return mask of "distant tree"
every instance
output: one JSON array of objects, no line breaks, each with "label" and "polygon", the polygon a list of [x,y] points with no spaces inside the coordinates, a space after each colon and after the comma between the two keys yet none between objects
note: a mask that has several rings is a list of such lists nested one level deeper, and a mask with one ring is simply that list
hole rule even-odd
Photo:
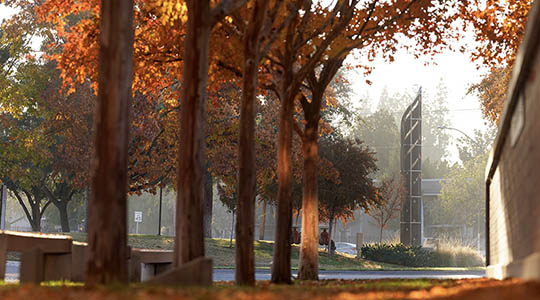
[{"label": "distant tree", "polygon": [[382,177],[386,175],[396,173],[399,169],[400,138],[399,129],[394,121],[394,117],[391,112],[381,108],[374,113],[362,119],[357,125],[354,137],[364,142],[364,144],[372,150],[377,160],[378,175]]},{"label": "distant tree", "polygon": [[434,209],[432,213],[432,218],[444,224],[453,224],[460,225],[465,224],[474,228],[479,228],[484,226],[485,206],[485,183],[484,181],[485,167],[487,160],[487,153],[485,153],[474,158],[474,159],[464,162],[462,166],[457,164],[453,167],[449,174],[443,181],[439,203]]},{"label": "distant tree", "polygon": [[218,189],[219,199],[225,206],[232,215],[232,220],[229,249],[233,247],[233,238],[235,231],[235,217],[238,204],[238,198],[237,193],[233,191],[234,189],[234,185],[228,184],[222,182],[217,185]]},{"label": "distant tree", "polygon": [[494,140],[498,129],[494,126],[490,126],[487,130],[483,132],[480,130],[474,130],[474,135],[470,137],[463,136],[458,139],[457,144],[459,155],[460,161],[465,162],[470,161],[486,153],[490,150]]},{"label": "distant tree", "polygon": [[[370,151],[359,142],[344,139],[336,134],[334,134],[320,140],[320,153],[322,159],[328,161],[331,166],[339,173],[339,177],[332,179],[319,176],[319,191],[320,197],[319,214],[322,222],[329,222],[329,228],[330,240],[333,226],[336,219],[341,219],[346,221],[354,216],[354,211],[358,209],[368,210],[370,206],[378,202],[376,188],[373,183],[372,177],[377,169],[373,155]],[[330,254],[334,250],[330,248]],[[321,166],[321,170],[326,169]]]},{"label": "distant tree", "polygon": [[433,162],[437,163],[442,161],[448,156],[448,147],[450,143],[450,132],[441,129],[439,127],[450,126],[448,103],[448,93],[447,88],[442,78],[441,78],[433,93],[428,93],[427,89],[423,94],[422,123],[422,159],[425,160],[429,159]]},{"label": "distant tree", "polygon": [[387,226],[388,222],[398,217],[401,210],[401,206],[406,196],[406,192],[404,178],[398,175],[393,175],[393,176],[384,178],[378,188],[378,193],[379,201],[376,203],[369,209],[368,214],[375,219],[380,229],[379,242],[382,242],[383,231]]}]

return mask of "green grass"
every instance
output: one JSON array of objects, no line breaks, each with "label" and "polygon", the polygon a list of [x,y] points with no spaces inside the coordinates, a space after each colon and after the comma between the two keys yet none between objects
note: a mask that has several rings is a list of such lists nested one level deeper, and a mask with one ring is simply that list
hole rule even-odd
[{"label": "green grass", "polygon": [[[454,270],[458,271],[476,269],[481,270],[484,268],[415,268],[360,259],[348,254],[337,253],[332,258],[326,251],[319,251],[319,268],[322,270],[390,270],[394,271],[399,270]],[[205,250],[207,256],[212,257],[215,268],[234,268],[235,264],[235,258],[234,239],[233,242],[233,248],[229,248],[229,239],[206,239]],[[128,244],[135,248],[159,249],[174,250],[174,237],[168,236],[144,235],[129,235],[128,240]],[[255,257],[255,263],[257,268],[270,268],[273,258],[273,241],[255,241],[254,245]],[[291,264],[293,269],[298,269],[299,253],[299,249],[298,245],[292,245]],[[86,241],[86,234],[82,233],[71,233],[72,238],[76,241]]]}]

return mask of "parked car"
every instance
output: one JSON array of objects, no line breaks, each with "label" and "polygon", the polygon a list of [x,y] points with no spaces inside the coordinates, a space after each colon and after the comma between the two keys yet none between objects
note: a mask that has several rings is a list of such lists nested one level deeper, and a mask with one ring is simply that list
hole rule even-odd
[{"label": "parked car", "polygon": [[356,256],[357,255],[356,244],[344,242],[337,242],[335,243],[336,247],[336,251]]}]

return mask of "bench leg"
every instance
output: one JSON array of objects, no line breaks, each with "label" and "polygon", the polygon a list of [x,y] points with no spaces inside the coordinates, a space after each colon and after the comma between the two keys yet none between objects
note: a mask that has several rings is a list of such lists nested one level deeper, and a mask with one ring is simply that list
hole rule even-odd
[{"label": "bench leg", "polygon": [[43,281],[52,281],[71,280],[71,275],[72,253],[66,253],[64,254],[44,254],[43,257],[44,270]]},{"label": "bench leg", "polygon": [[40,248],[34,248],[30,250],[22,253],[21,257],[20,280],[21,283],[32,283],[37,284],[41,283],[44,279],[44,257],[43,253]]},{"label": "bench leg", "polygon": [[7,238],[4,234],[0,234],[0,281],[4,280],[5,278],[6,267],[7,255]]}]

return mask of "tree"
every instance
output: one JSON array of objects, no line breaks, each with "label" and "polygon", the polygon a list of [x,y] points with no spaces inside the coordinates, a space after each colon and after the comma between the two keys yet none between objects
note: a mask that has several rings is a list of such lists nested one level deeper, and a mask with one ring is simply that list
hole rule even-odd
[{"label": "tree", "polygon": [[474,130],[474,134],[472,137],[464,136],[458,138],[457,145],[460,160],[464,163],[472,160],[488,152],[495,138],[498,129],[494,126],[490,126],[484,133],[478,129]]},{"label": "tree", "polygon": [[362,119],[356,126],[354,137],[363,141],[374,153],[377,160],[377,164],[381,177],[399,171],[400,165],[399,161],[400,139],[399,130],[391,113],[383,109],[379,109],[374,113]]},{"label": "tree", "polygon": [[238,152],[238,197],[237,221],[236,230],[237,236],[235,280],[237,284],[255,286],[254,240],[254,215],[256,191],[255,124],[255,108],[258,83],[258,68],[261,60],[277,37],[280,32],[276,30],[270,35],[276,16],[284,1],[275,1],[274,5],[269,8],[269,1],[257,0],[252,5],[250,18],[248,24],[243,24],[243,21],[236,18],[236,23],[245,27],[243,37],[243,55],[242,90]]},{"label": "tree", "polygon": [[527,18],[533,1],[528,0],[524,1],[515,0],[502,2],[496,1],[481,2],[468,0],[460,2],[460,11],[466,23],[471,26],[475,34],[476,46],[472,52],[472,60],[489,67],[490,71],[484,76],[480,82],[473,85],[469,91],[477,93],[481,101],[484,116],[494,124],[498,123],[499,118],[506,99],[506,92],[510,78],[510,73],[515,61],[519,46],[524,35]]},{"label": "tree", "polygon": [[511,71],[511,67],[508,66],[504,67],[499,67],[491,70],[487,75],[483,77],[479,83],[474,84],[469,88],[468,93],[475,93],[480,99],[482,107],[482,111],[484,118],[488,120],[493,124],[498,124],[506,99],[506,93],[510,79]]},{"label": "tree", "polygon": [[209,0],[200,1],[187,0],[187,33],[184,46],[183,95],[181,103],[181,111],[180,124],[181,138],[179,150],[179,165],[177,173],[177,190],[181,191],[178,195],[174,266],[178,266],[199,257],[204,256],[203,205],[202,173],[203,167],[204,141],[202,137],[206,116],[205,108],[206,104],[208,69],[208,51],[211,28],[218,22],[230,13],[243,5],[245,1],[222,0],[211,9]]},{"label": "tree", "polygon": [[[361,142],[355,141],[347,140],[337,134],[333,134],[325,138],[320,141],[321,156],[331,164],[339,175],[333,180],[321,176],[318,180],[320,188],[321,200],[319,208],[319,212],[322,220],[329,223],[329,235],[330,241],[333,226],[335,219],[341,219],[346,220],[354,216],[354,211],[358,209],[363,209],[367,211],[369,207],[378,202],[376,187],[374,186],[372,178],[377,169],[373,153],[363,146]],[[332,255],[333,251],[330,246],[330,252]]]},{"label": "tree", "polygon": [[383,231],[386,227],[389,221],[398,217],[400,213],[402,203],[405,199],[406,193],[404,178],[400,176],[393,175],[392,177],[388,177],[383,179],[378,189],[379,202],[374,205],[369,209],[368,214],[375,219],[380,229],[379,242],[382,242],[383,235]]},{"label": "tree", "polygon": [[115,282],[127,282],[127,260],[128,256],[127,237],[127,193],[128,177],[127,172],[129,132],[129,119],[132,78],[133,40],[133,0],[120,0],[118,1],[102,1],[100,11],[101,28],[100,33],[99,63],[96,123],[95,150],[93,158],[95,162],[92,172],[92,184],[89,207],[88,239],[89,247],[86,278],[88,284],[94,285]]},{"label": "tree", "polygon": [[436,207],[433,213],[435,218],[446,224],[455,224],[460,225],[465,224],[478,230],[483,227],[483,223],[485,214],[485,188],[484,177],[487,154],[482,154],[469,161],[464,162],[463,166],[455,165],[449,174],[445,179],[442,185],[440,201],[440,206]]}]

